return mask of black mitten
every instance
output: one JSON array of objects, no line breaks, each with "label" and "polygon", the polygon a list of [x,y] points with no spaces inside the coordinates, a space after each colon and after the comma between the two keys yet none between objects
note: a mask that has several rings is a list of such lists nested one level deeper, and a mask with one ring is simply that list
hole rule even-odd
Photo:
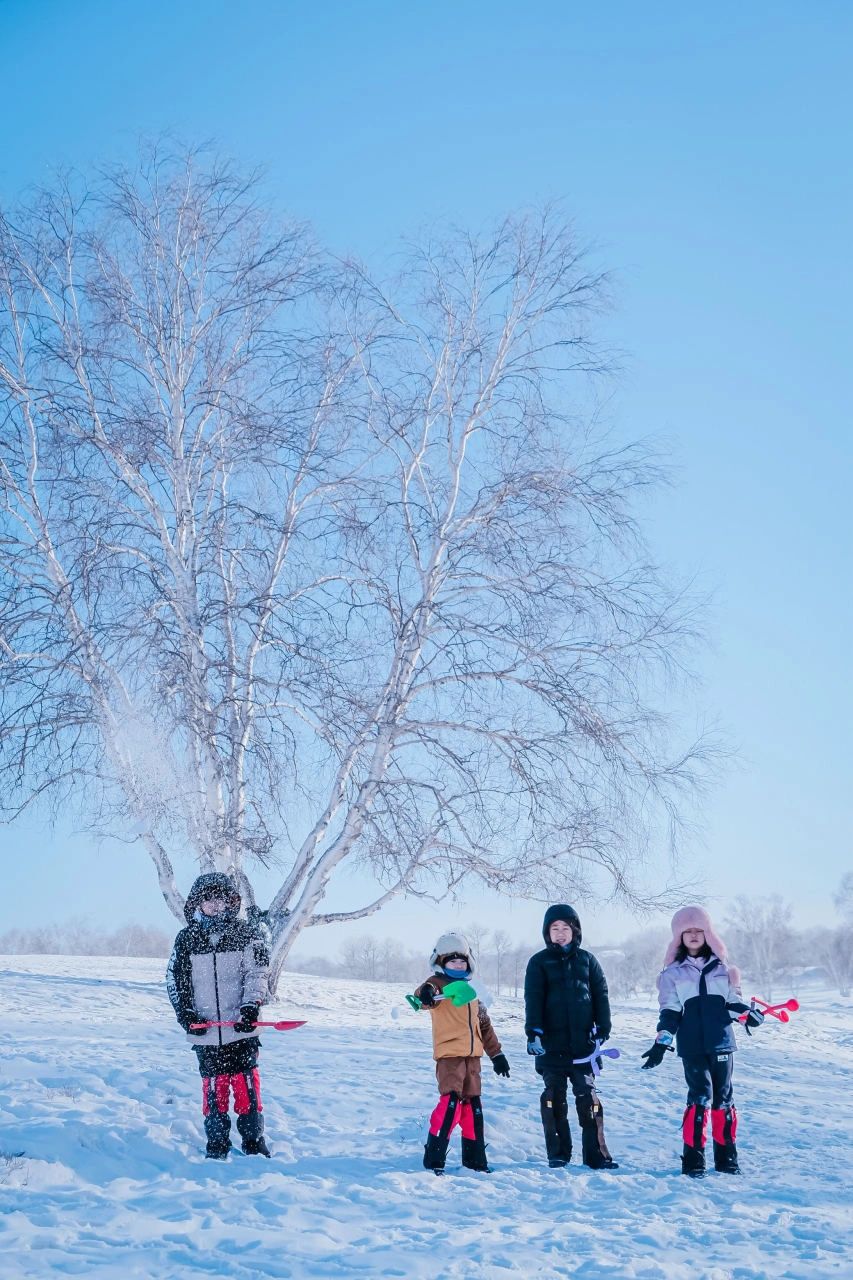
[{"label": "black mitten", "polygon": [[234,1028],[235,1032],[247,1033],[255,1031],[259,1013],[259,1005],[255,1004],[241,1005],[241,1019],[234,1024]]},{"label": "black mitten", "polygon": [[192,1024],[206,1021],[195,1011],[191,1011],[178,1019],[180,1026],[189,1034],[195,1036],[204,1036],[207,1030],[206,1026],[193,1029]]},{"label": "black mitten", "polygon": [[504,1054],[500,1053],[492,1059],[493,1070],[500,1076],[508,1078],[510,1075],[510,1069],[508,1061]]}]

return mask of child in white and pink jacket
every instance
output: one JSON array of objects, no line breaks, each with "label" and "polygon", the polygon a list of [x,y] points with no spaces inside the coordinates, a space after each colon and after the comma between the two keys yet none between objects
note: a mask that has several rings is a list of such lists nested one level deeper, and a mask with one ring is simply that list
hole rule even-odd
[{"label": "child in white and pink jacket", "polygon": [[676,912],[671,921],[672,936],[658,980],[660,1013],[655,1044],[644,1055],[643,1070],[658,1066],[675,1041],[689,1089],[682,1125],[683,1139],[682,1173],[694,1177],[704,1177],[707,1128],[710,1115],[715,1171],[732,1174],[740,1174],[736,1144],[737,1118],[732,1089],[733,1054],[737,1046],[732,1024],[745,1015],[747,1028],[761,1025],[764,1016],[744,1002],[741,992],[739,970],[727,964],[727,947],[714,929],[708,913],[699,906],[687,906]]}]

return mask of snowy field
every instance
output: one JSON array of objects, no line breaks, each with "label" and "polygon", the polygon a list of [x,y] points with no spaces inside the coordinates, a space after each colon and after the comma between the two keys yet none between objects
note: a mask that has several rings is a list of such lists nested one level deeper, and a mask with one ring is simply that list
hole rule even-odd
[{"label": "snowy field", "polygon": [[735,1074],[742,1178],[714,1174],[697,1183],[678,1175],[684,1086],[679,1064],[670,1058],[653,1073],[638,1070],[656,1020],[652,1006],[615,1004],[613,1041],[625,1054],[602,1078],[608,1141],[619,1171],[594,1173],[577,1164],[553,1172],[544,1164],[536,1078],[524,1048],[521,1002],[504,997],[491,1011],[513,1071],[509,1082],[484,1071],[484,1108],[492,1176],[459,1170],[458,1135],[454,1135],[447,1176],[439,1180],[420,1167],[427,1118],[436,1098],[427,1017],[408,1010],[401,987],[292,976],[285,979],[274,1016],[308,1018],[301,1031],[266,1034],[260,1067],[272,1161],[235,1155],[226,1163],[204,1161],[198,1072],[166,999],[160,961],[15,956],[2,958],[0,1101],[0,1275],[11,1278],[63,1277],[254,1280],[258,1277],[427,1277],[432,1280],[509,1276],[734,1280],[749,1277],[853,1277],[853,1015],[850,1004],[828,993],[801,997],[804,1008],[787,1027],[774,1022],[740,1045]]}]

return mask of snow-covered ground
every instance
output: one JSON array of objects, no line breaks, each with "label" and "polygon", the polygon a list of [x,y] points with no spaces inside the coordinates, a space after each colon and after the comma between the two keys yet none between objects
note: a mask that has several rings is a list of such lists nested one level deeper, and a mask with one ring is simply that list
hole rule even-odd
[{"label": "snow-covered ground", "polygon": [[850,1212],[853,1135],[853,1016],[850,1003],[825,992],[809,997],[789,1025],[768,1024],[738,1052],[735,1077],[742,1178],[711,1174],[701,1183],[678,1176],[683,1077],[672,1057],[653,1073],[638,1070],[656,1019],[651,1006],[616,1004],[613,1041],[625,1055],[601,1079],[609,1145],[621,1169],[596,1174],[574,1163],[561,1172],[546,1166],[538,1117],[539,1086],[524,1048],[520,1002],[504,997],[491,1010],[513,1070],[509,1082],[484,1072],[484,1106],[492,1176],[460,1171],[456,1134],[446,1177],[439,1180],[420,1167],[427,1118],[436,1098],[427,1019],[403,1003],[404,987],[292,976],[285,978],[274,1015],[309,1019],[304,1029],[266,1035],[260,1066],[272,1161],[235,1155],[226,1163],[204,1161],[198,1070],[165,998],[162,963],[156,961],[13,956],[0,959],[0,1275],[17,1279],[67,1275],[154,1280],[278,1277],[545,1277],[739,1280],[748,1277],[853,1277],[853,1216]]}]

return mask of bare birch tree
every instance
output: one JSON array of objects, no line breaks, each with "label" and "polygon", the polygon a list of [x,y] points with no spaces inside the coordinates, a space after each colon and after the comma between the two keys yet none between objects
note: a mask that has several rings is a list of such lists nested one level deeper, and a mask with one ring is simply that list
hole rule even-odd
[{"label": "bare birch tree", "polygon": [[833,897],[833,902],[839,916],[849,925],[853,924],[853,872],[847,872],[843,876]]},{"label": "bare birch tree", "polygon": [[[661,477],[642,447],[603,446],[585,425],[583,386],[603,363],[588,332],[604,294],[569,228],[553,215],[510,219],[482,243],[461,234],[410,252],[393,285],[322,258],[301,226],[276,224],[259,202],[258,188],[224,164],[154,152],[133,171],[106,172],[90,190],[69,179],[0,223],[0,786],[7,819],[39,799],[76,803],[93,827],[144,844],[168,906],[182,918],[177,863],[231,872],[254,910],[253,867],[282,867],[281,884],[267,910],[276,974],[302,928],[367,916],[399,893],[445,894],[469,879],[518,896],[614,894],[634,904],[648,900],[638,873],[648,849],[673,835],[683,797],[708,762],[703,744],[679,749],[662,703],[692,629],[689,601],[663,583],[643,547],[631,504]],[[342,863],[370,870],[377,895],[343,913],[322,910],[328,886]]]},{"label": "bare birch tree", "polygon": [[727,929],[731,954],[750,980],[762,985],[761,998],[771,999],[780,981],[791,973],[795,958],[795,937],[791,923],[792,907],[776,894],[759,899],[738,898],[731,909]]},{"label": "bare birch tree", "polygon": [[502,989],[505,963],[513,947],[512,939],[505,931],[500,929],[493,932],[491,940],[491,951],[494,962],[496,995],[500,996]]}]

